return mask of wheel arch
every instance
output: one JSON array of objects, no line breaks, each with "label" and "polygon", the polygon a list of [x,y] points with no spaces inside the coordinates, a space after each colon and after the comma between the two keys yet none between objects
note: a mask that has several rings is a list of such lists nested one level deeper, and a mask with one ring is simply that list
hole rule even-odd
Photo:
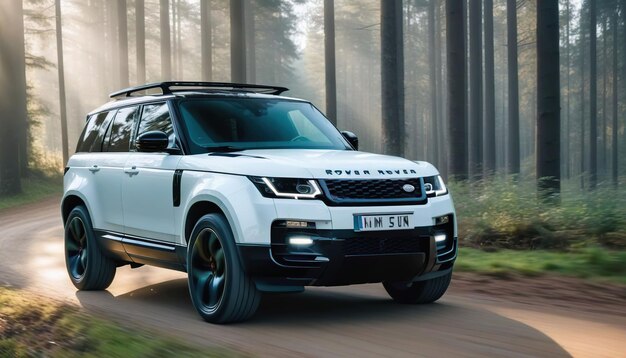
[{"label": "wheel arch", "polygon": [[224,215],[232,231],[233,235],[237,235],[236,228],[233,224],[232,218],[228,215],[226,210],[216,200],[212,200],[208,198],[202,198],[191,205],[187,211],[184,221],[184,235],[185,243],[189,242],[190,237],[195,225],[202,216],[209,214],[220,214]]},{"label": "wheel arch", "polygon": [[90,211],[86,201],[83,197],[76,193],[68,193],[63,199],[61,205],[62,220],[64,225],[71,211],[77,206],[82,205],[86,207],[89,213]]}]

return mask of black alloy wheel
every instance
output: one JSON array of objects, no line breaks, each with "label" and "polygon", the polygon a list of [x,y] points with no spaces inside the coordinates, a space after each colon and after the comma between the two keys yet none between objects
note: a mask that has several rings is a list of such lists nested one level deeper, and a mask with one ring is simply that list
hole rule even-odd
[{"label": "black alloy wheel", "polygon": [[194,289],[192,293],[195,297],[195,301],[201,304],[197,307],[208,314],[215,312],[224,294],[224,286],[227,273],[226,264],[223,247],[216,233],[211,228],[204,228],[198,235],[192,248],[191,256],[190,279]]},{"label": "black alloy wheel", "polygon": [[76,288],[80,290],[104,290],[109,286],[114,278],[116,271],[117,264],[103,252],[99,246],[92,228],[91,219],[87,210],[84,206],[80,205],[72,209],[65,223],[65,233],[64,237],[66,266],[70,279]]},{"label": "black alloy wheel", "polygon": [[228,323],[244,321],[252,316],[258,308],[261,296],[253,280],[248,277],[240,261],[238,250],[231,228],[226,218],[221,214],[214,213],[206,215],[199,219],[192,232],[188,243],[187,262],[188,281],[190,294],[194,307],[203,319],[212,323]]}]

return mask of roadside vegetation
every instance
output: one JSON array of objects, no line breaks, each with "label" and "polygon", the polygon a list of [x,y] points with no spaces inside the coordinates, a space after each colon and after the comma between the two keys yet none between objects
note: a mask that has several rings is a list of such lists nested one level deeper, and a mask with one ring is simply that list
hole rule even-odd
[{"label": "roadside vegetation", "polygon": [[32,171],[28,177],[22,179],[22,193],[11,195],[0,195],[0,210],[8,208],[31,203],[57,195],[61,196],[63,182],[62,175],[56,172],[50,172]]},{"label": "roadside vegetation", "polygon": [[511,273],[527,275],[536,275],[552,273],[585,278],[597,279],[626,284],[626,191],[615,189],[609,185],[601,185],[594,191],[580,191],[578,180],[564,181],[559,204],[547,203],[539,199],[534,185],[530,180],[517,182],[511,179],[495,178],[473,183],[450,183],[459,221],[460,253],[456,266],[458,270],[506,276]]},{"label": "roadside vegetation", "polygon": [[111,322],[89,316],[80,312],[74,307],[12,289],[0,287],[0,357],[144,357],[219,357],[238,356],[233,352],[217,348],[200,350],[174,340],[145,332],[123,328]]},{"label": "roadside vegetation", "polygon": [[626,285],[626,251],[616,251],[598,247],[577,249],[573,249],[566,251],[542,250],[506,250],[486,251],[463,246],[460,251],[455,267],[457,271],[480,273],[502,278],[507,278],[513,275],[534,276],[549,274],[555,274]]},{"label": "roadside vegetation", "polygon": [[519,183],[509,179],[496,178],[469,184],[451,183],[451,189],[459,221],[459,235],[462,239],[462,245],[486,249],[498,248],[511,249],[549,249],[568,250],[578,248],[596,246],[609,249],[626,249],[626,190],[614,189],[611,185],[601,186],[592,191],[581,191],[574,180],[563,182],[560,204],[543,203],[537,196],[537,192],[532,181],[523,181]]}]

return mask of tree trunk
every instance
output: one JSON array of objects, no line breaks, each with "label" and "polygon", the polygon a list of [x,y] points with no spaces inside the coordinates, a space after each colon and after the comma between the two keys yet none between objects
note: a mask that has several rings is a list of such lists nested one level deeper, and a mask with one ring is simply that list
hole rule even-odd
[{"label": "tree trunk", "polygon": [[495,171],[496,159],[496,150],[495,143],[496,139],[495,126],[495,86],[494,63],[494,43],[493,20],[493,0],[484,0],[484,38],[485,42],[484,46],[485,56],[485,107],[484,140],[484,174],[491,175]]},{"label": "tree trunk", "polygon": [[170,30],[169,7],[169,0],[160,0],[160,21],[161,63],[161,80],[167,81],[172,79],[172,62],[171,49]]},{"label": "tree trunk", "polygon": [[136,45],[137,67],[137,84],[141,84],[146,83],[146,62],[145,39],[145,5],[144,0],[135,0],[136,26]]},{"label": "tree trunk", "polygon": [[447,74],[448,108],[449,152],[449,174],[452,179],[463,180],[467,179],[468,171],[467,141],[466,104],[465,32],[463,3],[457,0],[446,0],[446,28]]},{"label": "tree trunk", "polygon": [[171,35],[172,45],[171,43],[172,51],[172,68],[173,78],[179,79],[178,53],[178,41],[177,12],[177,0],[171,0]]},{"label": "tree trunk", "polygon": [[118,38],[118,20],[119,20],[117,11],[118,3],[117,1],[105,1],[107,22],[106,26],[107,32],[107,38],[108,42],[106,46],[109,50],[107,62],[109,66],[107,70],[108,74],[107,79],[109,83],[109,90],[113,88],[116,89],[120,89],[121,87],[119,72],[120,64],[120,59],[119,52],[120,50]]},{"label": "tree trunk", "polygon": [[559,21],[558,0],[537,0],[537,126],[536,161],[538,186],[540,195],[545,199],[557,197],[560,192],[560,88],[559,77],[560,73],[559,64]]},{"label": "tree trunk", "polygon": [[231,81],[237,83],[246,83],[246,58],[245,27],[244,0],[230,0],[230,28],[231,42],[230,46],[231,62]]},{"label": "tree trunk", "polygon": [[334,7],[334,0],[324,0],[324,34],[325,56],[325,84],[326,106],[326,114],[333,124],[337,125],[337,109],[336,86],[336,71],[335,48],[335,30]]},{"label": "tree trunk", "polygon": [[589,185],[590,189],[595,189],[597,182],[597,51],[597,37],[596,30],[597,24],[596,5],[597,7],[596,1],[589,1],[590,11],[589,15],[590,53],[590,76],[589,80],[590,86],[590,96],[589,100],[590,104],[590,112],[589,135],[590,139],[589,152],[590,157],[589,166]]},{"label": "tree trunk", "polygon": [[0,77],[3,84],[0,88],[0,135],[0,196],[14,194],[21,192],[20,154],[24,155],[20,147],[26,145],[27,129],[27,124],[25,62],[23,11],[21,0],[4,0],[0,6]]},{"label": "tree trunk", "polygon": [[602,50],[603,48],[602,61],[603,66],[602,81],[603,88],[602,91],[602,107],[601,136],[601,143],[599,157],[601,158],[600,163],[600,170],[603,176],[606,175],[607,169],[607,128],[608,130],[607,113],[607,71],[608,67],[607,42],[608,33],[607,30],[607,20],[602,21],[602,35],[603,43]]},{"label": "tree trunk", "polygon": [[180,0],[176,0],[176,9],[177,13],[175,25],[176,27],[176,50],[175,54],[177,61],[177,78],[183,81],[184,77],[183,51],[182,30],[181,2]]},{"label": "tree trunk", "polygon": [[476,180],[480,179],[482,175],[483,143],[482,133],[483,123],[482,83],[483,79],[482,72],[482,28],[481,0],[469,0],[470,65],[470,101],[469,134],[470,138],[469,149],[469,175],[472,180]]},{"label": "tree trunk", "polygon": [[67,163],[69,157],[68,140],[67,115],[64,72],[63,44],[62,31],[62,22],[60,0],[55,0],[56,33],[57,57],[57,67],[58,73],[59,93],[60,111],[61,133],[63,164]]},{"label": "tree trunk", "polygon": [[201,0],[201,41],[202,81],[212,81],[212,69],[213,65],[212,56],[213,45],[212,40],[211,11],[211,7],[210,0]]},{"label": "tree trunk", "polygon": [[128,37],[127,14],[127,4],[126,0],[118,0],[117,10],[118,24],[118,33],[119,49],[118,53],[119,57],[119,83],[121,87],[125,88],[129,86],[129,77],[128,54]]},{"label": "tree trunk", "polygon": [[434,163],[436,162],[438,157],[437,144],[437,137],[439,116],[438,112],[437,85],[436,47],[435,38],[436,21],[435,12],[436,1],[431,1],[428,6],[428,33],[429,55],[429,70],[430,93],[431,109],[429,129],[426,141],[428,145],[427,150],[428,155],[427,156],[428,160]]},{"label": "tree trunk", "polygon": [[403,150],[404,138],[403,132],[404,124],[404,92],[403,50],[402,27],[402,2],[381,0],[381,86],[382,124],[382,135],[383,153],[400,156],[404,154]]},{"label": "tree trunk", "polygon": [[436,155],[436,165],[441,168],[440,173],[447,172],[446,163],[445,151],[443,147],[444,141],[444,137],[443,133],[445,126],[444,105],[443,76],[442,41],[443,25],[441,21],[441,11],[440,2],[436,2],[435,13],[435,24],[436,28],[435,47],[436,80],[437,84],[436,100],[437,110],[436,135],[435,145]]},{"label": "tree trunk", "polygon": [[507,50],[508,92],[508,134],[507,157],[507,173],[515,175],[520,174],[520,143],[519,120],[519,96],[518,73],[518,50],[517,27],[517,0],[507,0]]},{"label": "tree trunk", "polygon": [[618,41],[618,33],[617,29],[618,25],[617,16],[617,11],[612,14],[611,23],[613,39],[613,57],[612,84],[613,84],[612,93],[613,97],[612,102],[612,112],[611,149],[612,153],[611,158],[612,159],[611,172],[612,184],[617,190],[618,184],[618,50],[619,46]]},{"label": "tree trunk", "polygon": [[[585,35],[583,31],[581,31],[580,39],[581,59],[580,57],[581,70],[580,68],[581,78],[580,94],[581,112],[580,122],[581,128],[581,133],[580,168],[580,186],[583,191],[585,188],[585,183],[587,154],[585,149],[586,131],[586,120],[585,116],[586,110],[585,80],[586,66],[585,62],[586,52],[586,46]],[[581,22],[580,29],[582,29],[582,17]]]},{"label": "tree trunk", "polygon": [[246,60],[247,66],[247,83],[257,83],[256,74],[256,37],[255,10],[252,6],[256,4],[251,0],[245,2],[244,14],[245,18],[246,39],[245,39],[247,50],[247,56]]},{"label": "tree trunk", "polygon": [[571,81],[570,77],[571,67],[571,57],[570,34],[570,26],[571,16],[570,1],[566,1],[566,58],[567,56],[566,65],[566,90],[567,94],[566,101],[566,107],[565,130],[564,137],[565,141],[564,146],[564,150],[565,172],[566,178],[570,178],[571,173],[570,164],[570,157],[571,159],[570,151],[571,121],[570,117]]}]

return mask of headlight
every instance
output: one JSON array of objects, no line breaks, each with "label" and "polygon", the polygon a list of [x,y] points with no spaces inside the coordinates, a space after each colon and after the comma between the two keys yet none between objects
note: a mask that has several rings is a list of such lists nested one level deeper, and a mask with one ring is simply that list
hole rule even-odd
[{"label": "headlight", "polygon": [[425,191],[428,197],[442,196],[448,193],[448,191],[441,176],[437,175],[437,176],[424,177],[424,185]]},{"label": "headlight", "polygon": [[249,177],[248,177],[258,189],[263,196],[273,198],[311,199],[321,195],[321,191],[316,181],[308,179],[286,178]]}]

